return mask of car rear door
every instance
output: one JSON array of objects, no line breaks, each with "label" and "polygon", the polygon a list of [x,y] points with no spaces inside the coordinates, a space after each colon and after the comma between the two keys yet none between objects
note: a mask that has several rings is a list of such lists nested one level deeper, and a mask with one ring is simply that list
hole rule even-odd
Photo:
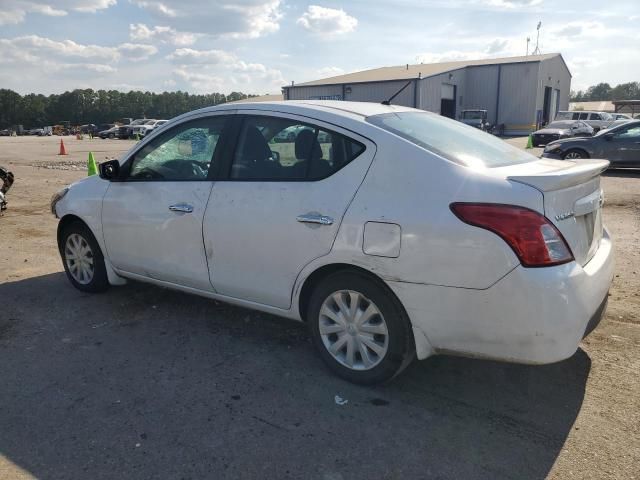
[{"label": "car rear door", "polygon": [[105,245],[110,260],[115,268],[123,272],[206,291],[213,290],[210,282],[202,235],[202,222],[213,183],[211,177],[221,161],[228,115],[205,115],[186,121],[143,143],[123,164],[124,177],[122,181],[111,183],[103,200],[102,219]]},{"label": "car rear door", "polygon": [[247,110],[238,116],[234,154],[226,170],[226,177],[215,182],[205,215],[203,231],[211,281],[217,293],[283,309],[290,308],[293,287],[298,274],[309,262],[330,252],[343,216],[361,183],[375,155],[375,146],[371,141],[339,127],[299,116],[270,112]]}]

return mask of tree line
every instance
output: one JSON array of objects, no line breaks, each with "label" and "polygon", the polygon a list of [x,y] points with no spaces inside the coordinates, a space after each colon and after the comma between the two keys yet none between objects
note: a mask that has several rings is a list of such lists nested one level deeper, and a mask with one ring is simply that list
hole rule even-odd
[{"label": "tree line", "polygon": [[228,95],[217,93],[195,95],[180,91],[159,93],[136,91],[122,92],[115,90],[106,90],[78,89],[60,94],[45,95],[32,93],[23,96],[12,90],[0,89],[0,129],[9,128],[14,125],[23,125],[25,129],[58,124],[62,121],[70,121],[72,125],[112,123],[123,117],[169,119],[185,112],[204,107],[247,98],[251,96],[240,92],[233,92]]},{"label": "tree line", "polygon": [[587,90],[571,91],[570,98],[570,102],[593,101],[633,100],[640,100],[640,82],[631,82],[627,83],[619,84],[613,88],[609,83],[600,83],[596,85],[590,86]]}]

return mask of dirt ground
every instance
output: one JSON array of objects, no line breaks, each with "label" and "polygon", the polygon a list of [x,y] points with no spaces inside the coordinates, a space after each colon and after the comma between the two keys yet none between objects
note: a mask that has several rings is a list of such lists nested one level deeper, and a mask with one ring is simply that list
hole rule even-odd
[{"label": "dirt ground", "polygon": [[[97,296],[77,292],[65,278],[55,244],[56,221],[49,211],[51,194],[84,175],[88,150],[100,161],[126,151],[134,142],[115,140],[76,140],[65,136],[68,157],[57,157],[59,137],[0,138],[0,165],[11,168],[17,181],[8,195],[9,207],[0,223],[0,479],[203,478],[303,478],[329,480],[379,478],[640,479],[640,175],[627,171],[608,172],[603,179],[606,201],[604,219],[615,241],[617,270],[605,319],[571,359],[552,365],[533,367],[442,356],[415,363],[391,384],[369,388],[350,385],[330,375],[314,352],[301,324],[136,282]],[[349,401],[343,406],[334,402],[336,394]],[[525,139],[508,140],[522,148]]]}]

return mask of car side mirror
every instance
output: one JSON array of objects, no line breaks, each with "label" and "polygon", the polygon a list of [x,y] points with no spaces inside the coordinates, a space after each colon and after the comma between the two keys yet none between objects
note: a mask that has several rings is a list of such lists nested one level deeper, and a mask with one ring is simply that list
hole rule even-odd
[{"label": "car side mirror", "polygon": [[100,178],[110,181],[118,181],[120,178],[120,165],[118,160],[111,160],[99,164],[99,174]]},{"label": "car side mirror", "polygon": [[280,161],[280,153],[276,151],[271,151],[271,157],[273,160],[274,161],[279,163]]}]

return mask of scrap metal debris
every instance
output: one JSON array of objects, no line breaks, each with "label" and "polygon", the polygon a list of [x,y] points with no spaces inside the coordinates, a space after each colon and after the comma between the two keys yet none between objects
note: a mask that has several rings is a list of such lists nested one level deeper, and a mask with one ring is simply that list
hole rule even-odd
[{"label": "scrap metal debris", "polygon": [[2,181],[2,185],[0,187],[0,212],[4,211],[7,207],[6,194],[14,182],[14,174],[5,168],[0,165],[0,181]]}]

